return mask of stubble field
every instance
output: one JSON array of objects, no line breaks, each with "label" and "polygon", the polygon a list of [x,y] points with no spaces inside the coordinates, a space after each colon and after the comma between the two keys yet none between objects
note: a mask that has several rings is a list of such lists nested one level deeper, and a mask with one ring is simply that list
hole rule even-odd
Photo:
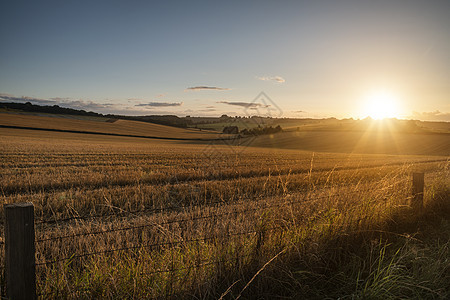
[{"label": "stubble field", "polygon": [[[319,298],[327,294],[336,297],[353,294],[355,298],[365,298],[371,295],[401,297],[424,295],[440,298],[449,295],[445,285],[447,260],[438,271],[434,269],[434,279],[424,283],[422,277],[403,276],[403,263],[386,259],[391,237],[408,236],[398,228],[408,229],[427,213],[448,209],[449,191],[449,162],[446,156],[409,156],[314,152],[151,140],[124,137],[90,136],[75,133],[41,132],[17,129],[0,129],[0,198],[3,204],[17,202],[32,202],[35,208],[37,292],[43,298],[221,298],[300,297]],[[414,214],[408,204],[411,198],[411,172],[426,172],[425,211]],[[440,250],[448,254],[449,241]],[[4,252],[0,260],[4,265]]]}]

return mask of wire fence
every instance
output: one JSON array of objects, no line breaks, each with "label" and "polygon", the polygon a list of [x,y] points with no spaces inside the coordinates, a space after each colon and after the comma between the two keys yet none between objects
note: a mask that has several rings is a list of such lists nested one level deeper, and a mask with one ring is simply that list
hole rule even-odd
[{"label": "wire fence", "polygon": [[198,242],[204,242],[214,240],[220,238],[227,237],[240,236],[258,233],[260,233],[284,229],[284,227],[279,226],[265,229],[242,232],[229,233],[225,235],[214,235],[200,238],[183,240],[151,244],[147,245],[144,243],[134,246],[108,250],[86,253],[78,255],[73,255],[69,257],[65,257],[57,259],[50,261],[41,262],[36,264],[36,266],[53,264],[58,262],[76,259],[89,256],[98,255],[122,251],[138,249],[147,248],[155,248],[165,246],[171,247],[182,244],[186,244]]},{"label": "wire fence", "polygon": [[[124,210],[124,209],[111,206],[109,208],[112,210],[117,210],[119,211],[108,212],[104,212],[97,214],[86,215],[84,216],[77,215],[66,217],[50,219],[46,218],[46,219],[43,218],[35,220],[35,224],[39,225],[44,224],[59,224],[77,220],[83,220],[83,221],[96,219],[101,220],[106,219],[110,217],[125,217],[131,215],[158,213],[173,211],[180,211],[188,209],[200,208],[204,208],[206,206],[227,205],[234,204],[232,200],[231,202],[222,200],[220,201],[212,201],[205,203],[194,205],[191,204],[187,205],[176,205],[161,207],[152,207],[134,210]],[[272,195],[264,195],[257,197],[238,197],[239,201],[253,201],[266,198]],[[389,187],[384,187],[383,189],[389,188],[402,182],[407,182],[407,179],[402,179],[392,183],[391,183]],[[367,190],[358,190],[357,192],[367,192]],[[334,188],[340,188],[338,187],[334,186]]]},{"label": "wire fence", "polygon": [[[322,197],[316,197],[311,199],[305,200],[293,201],[285,202],[269,205],[262,207],[246,208],[246,209],[223,213],[198,216],[162,222],[148,224],[118,228],[113,228],[105,230],[97,231],[93,231],[74,234],[70,235],[58,236],[44,239],[40,239],[35,241],[37,243],[45,242],[55,240],[59,240],[78,237],[89,235],[93,235],[110,233],[112,232],[123,231],[146,228],[149,227],[165,225],[176,223],[180,223],[192,221],[212,219],[223,218],[238,214],[254,211],[265,210],[265,209],[283,206],[287,204],[304,204],[308,202],[329,198],[331,196],[324,196]],[[355,194],[355,192],[351,194]]]},{"label": "wire fence", "polygon": [[[140,229],[151,227],[189,222],[193,222],[201,220],[213,220],[216,222],[219,220],[229,218],[233,216],[245,214],[250,212],[265,211],[269,209],[283,207],[290,205],[306,204],[320,200],[346,196],[353,196],[359,194],[364,194],[370,190],[365,189],[331,195],[326,195],[318,197],[312,197],[295,200],[279,202],[250,208],[241,209],[229,212],[217,213],[205,215],[191,216],[187,218],[176,219],[162,222],[158,222],[139,225],[83,232],[67,235],[63,235],[40,239],[36,239],[34,243],[39,244],[54,241],[60,241],[68,239],[72,239],[81,237],[101,235],[110,233]],[[63,261],[78,259],[84,257],[96,255],[100,255],[122,251],[133,250],[143,248],[152,248],[173,246],[181,244],[213,240],[219,237],[223,239],[223,235],[218,236],[210,236],[192,239],[183,240],[149,244],[144,241],[137,245],[100,251],[96,251],[78,254],[73,254],[69,256],[57,258],[47,261],[36,262],[36,266],[52,264]],[[227,236],[245,235],[253,233],[259,233],[267,231],[279,230],[286,227],[279,226],[273,228],[253,230],[243,232],[227,233]],[[176,207],[178,210],[183,209],[193,209],[193,206]],[[175,209],[175,207],[168,207],[169,210]],[[217,204],[223,204],[223,202],[217,202]]]},{"label": "wire fence", "polygon": [[[174,219],[148,222],[144,220],[145,224],[99,229],[47,237],[36,238],[33,243],[44,250],[48,242],[63,242],[67,243],[71,240],[89,236],[95,238],[96,236],[130,231],[147,228],[201,221],[208,221],[212,226],[221,220],[230,219],[239,215],[248,217],[253,212],[255,218],[276,208],[298,205],[306,205],[317,201],[329,199],[330,201],[338,198],[353,197],[357,195],[363,196],[374,189],[370,189],[360,189],[343,192],[333,193],[324,190],[325,195],[315,196],[304,196],[299,198],[289,197],[283,197],[283,201],[268,202],[267,196],[249,199],[242,199],[238,202],[227,203],[223,201],[216,201],[198,205],[189,205],[171,206],[156,208],[149,208],[133,211],[122,210],[118,213],[102,214],[83,216],[74,216],[48,220],[40,219],[35,222],[41,225],[63,224],[76,220],[106,220],[111,217],[134,216],[138,214],[145,214],[149,217],[157,219],[169,212],[176,212]],[[223,242],[233,237],[240,237],[253,234],[258,239],[267,232],[283,231],[288,230],[292,224],[287,223],[282,225],[270,226],[263,226],[241,231],[224,232],[220,234],[211,234],[203,236],[198,236],[185,239],[181,238],[167,241],[142,240],[133,245],[103,250],[81,252],[62,255],[38,261],[34,264],[38,268],[49,267],[62,262],[69,262],[93,256],[103,256],[108,254],[145,249],[152,251],[160,249],[170,249],[181,245],[186,246],[190,244],[209,242],[217,240]],[[198,269],[224,261],[212,260],[202,260],[200,256],[197,260],[186,266],[178,268],[169,268],[144,272],[139,275],[151,275],[170,272],[175,273],[183,270]],[[401,179],[383,188],[383,192],[390,192],[390,188],[406,182],[406,179]],[[41,292],[38,296],[42,298],[58,295],[58,291],[49,293]],[[258,203],[251,208],[242,205],[249,200]],[[222,208],[233,209],[233,204],[238,208],[231,211],[219,212]],[[255,253],[239,255],[241,259],[251,256],[255,256]],[[201,210],[206,208],[216,212],[205,214]],[[376,197],[381,198],[386,196],[378,193]],[[189,217],[176,217],[183,214]],[[265,203],[259,203],[259,201],[265,200]],[[402,197],[407,200],[411,197]],[[364,202],[359,205],[366,205]],[[1,240],[0,244],[5,244]]]},{"label": "wire fence", "polygon": [[[307,204],[319,200],[332,198],[338,196],[347,196],[361,194],[368,192],[370,189],[366,189],[331,195],[326,195],[318,197],[309,197],[295,200],[279,202],[272,204],[250,208],[247,208],[230,212],[226,212],[218,214],[213,214],[196,216],[192,216],[188,218],[177,219],[163,222],[153,223],[141,225],[123,227],[119,228],[114,228],[103,230],[83,232],[69,235],[58,236],[35,240],[36,243],[41,243],[50,241],[67,239],[91,235],[105,234],[113,232],[124,231],[139,229],[150,227],[179,223],[202,220],[226,218],[232,215],[241,214],[254,211],[266,210],[271,208],[282,207],[288,205]],[[171,210],[184,211],[188,209],[192,210],[195,208],[202,208],[202,205],[197,205],[193,206],[182,206],[162,208],[157,210],[161,211]],[[223,202],[216,202],[213,204],[221,204],[229,206],[233,204],[227,204]],[[232,203],[236,205],[241,203]],[[129,212],[130,214],[134,214],[133,212]],[[258,200],[253,198],[253,201]],[[61,220],[67,220],[66,218]],[[217,206],[212,208],[217,208]]]}]

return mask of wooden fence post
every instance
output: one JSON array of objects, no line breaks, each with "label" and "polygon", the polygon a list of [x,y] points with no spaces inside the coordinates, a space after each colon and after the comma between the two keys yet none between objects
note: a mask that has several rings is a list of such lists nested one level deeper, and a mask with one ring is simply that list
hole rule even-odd
[{"label": "wooden fence post", "polygon": [[6,289],[7,297],[14,300],[19,299],[36,299],[35,266],[35,250],[34,211],[34,207],[32,203],[17,203],[13,204],[8,204],[4,205],[5,217],[5,245],[6,267],[6,281],[7,285]]},{"label": "wooden fence post", "polygon": [[413,173],[413,178],[412,195],[413,197],[411,203],[411,207],[415,209],[420,210],[423,208],[423,204],[424,186],[424,173]]}]

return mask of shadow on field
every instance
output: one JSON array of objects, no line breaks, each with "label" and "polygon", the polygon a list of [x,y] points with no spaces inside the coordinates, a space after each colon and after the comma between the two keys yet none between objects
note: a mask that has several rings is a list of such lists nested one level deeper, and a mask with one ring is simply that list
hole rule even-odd
[{"label": "shadow on field", "polygon": [[286,149],[294,149],[321,152],[365,153],[372,154],[396,154],[419,155],[450,155],[450,134],[442,133],[400,133],[396,132],[358,131],[306,131],[302,132],[285,132],[273,135],[260,136],[250,145],[256,147],[264,147]]},{"label": "shadow on field", "polygon": [[[354,226],[350,226],[342,230],[324,230],[313,240],[296,236],[298,240],[292,240],[293,248],[278,250],[275,244],[260,246],[255,242],[253,256],[247,265],[240,265],[238,260],[233,264],[221,264],[217,278],[188,293],[174,295],[174,298],[219,299],[408,299],[450,299],[450,225],[450,191],[447,187],[434,195],[421,212],[414,211],[408,207],[401,207],[393,211],[386,219],[375,223],[370,220],[363,220]],[[273,249],[269,257],[264,251],[265,247]]]}]

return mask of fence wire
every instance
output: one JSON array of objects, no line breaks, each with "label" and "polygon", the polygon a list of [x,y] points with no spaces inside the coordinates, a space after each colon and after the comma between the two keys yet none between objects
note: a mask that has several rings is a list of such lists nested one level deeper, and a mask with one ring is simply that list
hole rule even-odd
[{"label": "fence wire", "polygon": [[343,193],[336,195],[328,195],[306,199],[303,199],[295,201],[287,201],[261,207],[251,208],[218,214],[213,214],[205,216],[200,216],[155,223],[141,225],[131,226],[119,228],[113,228],[105,230],[92,231],[88,232],[78,233],[70,235],[65,235],[36,240],[35,243],[41,243],[56,240],[60,240],[91,235],[105,234],[113,232],[125,231],[157,226],[194,221],[209,219],[219,219],[233,215],[237,214],[246,213],[252,211],[264,210],[270,208],[279,207],[287,205],[304,204],[322,199],[326,199],[331,197],[340,196],[346,196],[356,194],[367,191],[368,190],[363,191],[360,190],[351,192]]},{"label": "fence wire", "polygon": [[275,227],[257,230],[253,230],[242,232],[238,232],[218,235],[214,235],[200,238],[183,240],[168,242],[149,244],[148,245],[141,243],[139,245],[108,250],[85,253],[77,255],[73,255],[53,260],[36,263],[36,266],[49,265],[64,261],[78,259],[84,257],[98,255],[123,251],[139,249],[148,248],[156,248],[165,246],[170,247],[183,244],[187,244],[197,242],[204,242],[226,237],[239,236],[248,235],[250,234],[261,233],[283,229],[287,229],[284,225]]},{"label": "fence wire", "polygon": [[[61,241],[86,236],[93,236],[115,232],[121,232],[157,226],[168,225],[177,223],[190,222],[213,219],[216,221],[233,215],[244,214],[249,212],[264,211],[273,208],[289,205],[305,204],[322,199],[330,199],[334,197],[341,197],[358,194],[362,194],[373,189],[364,189],[335,194],[328,194],[323,196],[313,197],[304,197],[298,200],[278,202],[261,206],[220,213],[213,213],[205,216],[199,215],[186,218],[170,220],[163,222],[107,229],[90,231],[39,239],[34,240],[38,244],[54,241]],[[139,249],[144,249],[173,248],[194,243],[208,242],[217,240],[222,243],[232,237],[236,237],[254,234],[257,235],[267,232],[290,230],[292,224],[288,223],[281,226],[265,227],[255,229],[236,232],[228,232],[224,234],[215,234],[206,236],[187,239],[180,239],[171,241],[155,243],[150,243],[150,241],[141,242],[136,245],[105,250],[80,253],[75,253],[69,256],[58,257],[51,260],[46,260],[36,263],[36,267],[52,266],[58,263],[77,260],[82,258],[108,254]],[[123,210],[85,216],[81,216],[77,215],[63,218],[55,218],[47,220],[43,219],[36,220],[35,224],[63,224],[71,221],[99,219],[103,220],[110,217],[118,217],[148,213],[160,213],[173,211],[175,212],[196,214],[195,210],[199,208],[205,208],[216,209],[224,207],[220,205],[241,205],[244,200],[254,201],[266,199],[277,196],[275,195],[269,195],[256,198],[238,198],[237,201],[213,201],[205,204],[193,205],[178,205],[155,208],[155,207],[142,209],[133,211],[127,211]],[[188,262],[186,267],[174,268],[172,256],[172,268],[163,269],[146,272],[142,271],[139,275],[146,276],[164,273],[178,273],[183,271],[202,268],[206,266],[226,262],[232,262],[232,260],[201,260],[199,255],[199,261],[192,260],[192,263]],[[398,184],[409,181],[409,178],[404,178],[381,188],[382,191],[387,191]],[[58,291],[47,293],[41,293],[37,295],[38,297],[49,298],[53,295],[58,296]],[[255,253],[244,255],[239,255],[240,260],[246,257],[254,256]],[[391,164],[384,164],[386,165],[362,167],[364,168],[385,167]],[[402,199],[410,200],[415,197],[413,195]],[[0,272],[4,271],[5,267],[0,265]],[[4,241],[0,241],[0,245],[5,245]],[[74,295],[81,291],[74,291]],[[329,224],[317,224],[320,225],[331,225]],[[398,179],[397,176],[391,179]],[[383,196],[377,195],[377,198]],[[358,183],[355,187],[359,187]]]},{"label": "fence wire", "polygon": [[[324,196],[294,201],[287,201],[255,208],[249,208],[235,211],[216,214],[179,219],[163,222],[118,228],[114,228],[106,230],[87,232],[71,235],[61,236],[38,240],[36,240],[36,243],[44,243],[49,241],[66,239],[83,236],[94,235],[145,228],[155,226],[159,226],[177,223],[209,219],[219,220],[223,218],[248,212],[262,210],[266,210],[270,208],[280,207],[288,205],[305,204],[322,199],[326,199],[338,195],[326,195]],[[287,226],[278,226],[271,228],[234,233],[222,235],[217,235],[199,238],[175,241],[149,244],[143,243],[142,242],[138,245],[113,249],[77,254],[53,260],[41,262],[36,264],[37,266],[53,264],[61,261],[65,261],[89,256],[107,254],[122,251],[133,250],[143,248],[172,247],[182,244],[186,244],[194,242],[203,242],[215,239],[240,235],[251,234],[283,229],[287,229]],[[360,190],[356,191],[341,194],[338,196],[346,196],[363,192]],[[410,197],[405,198],[409,199]]]},{"label": "fence wire", "polygon": [[[331,199],[337,197],[343,197],[358,194],[363,194],[374,189],[360,189],[341,193],[327,194],[322,196],[314,197],[306,197],[296,200],[279,202],[251,208],[247,208],[228,212],[208,214],[207,216],[199,215],[186,218],[170,220],[162,222],[116,228],[112,228],[104,230],[97,230],[40,239],[36,239],[35,243],[44,243],[57,240],[60,241],[68,239],[86,236],[94,236],[102,234],[140,229],[150,227],[202,220],[214,219],[216,221],[233,215],[244,214],[249,212],[264,211],[271,208],[281,207],[289,205],[305,204],[323,199]],[[202,237],[157,243],[141,242],[137,245],[106,250],[88,252],[61,257],[36,263],[37,267],[49,266],[62,262],[75,260],[98,255],[102,255],[138,249],[155,249],[167,247],[174,248],[179,245],[186,245],[192,243],[206,242],[216,240],[223,242],[224,239],[236,236],[242,236],[252,234],[260,234],[271,231],[286,230],[290,228],[290,224],[285,224],[281,226],[266,228],[206,236]],[[175,211],[182,213],[189,213],[196,214],[196,209],[201,208],[217,209],[225,206],[221,205],[241,205],[246,199],[239,198],[239,201],[228,203],[224,201],[218,201],[200,205],[172,206],[157,208],[151,208],[135,211],[122,211],[118,213],[84,216],[75,216],[52,220],[39,220],[36,224],[51,224],[64,223],[75,220],[104,219],[111,216],[119,217],[133,214]],[[159,270],[148,272],[143,272],[139,275],[150,275],[159,273],[178,272],[185,270],[196,269],[224,261],[214,260],[212,261],[200,261],[186,267],[174,269]],[[382,191],[387,191],[391,188],[407,180],[403,179],[390,184],[388,187],[383,187]],[[272,198],[272,196],[247,199],[255,201]],[[38,294],[38,297],[48,297],[57,293]],[[407,200],[412,198],[411,196],[406,198]],[[1,240],[0,245],[5,244]],[[241,254],[240,259],[245,258]],[[377,194],[377,199],[381,196]]]},{"label": "fence wire", "polygon": [[[50,220],[44,219],[39,219],[35,221],[35,224],[53,224],[66,223],[71,221],[80,220],[105,219],[109,217],[122,217],[128,215],[133,215],[145,213],[155,213],[169,211],[177,211],[185,209],[193,209],[197,207],[213,206],[223,204],[230,204],[230,202],[220,201],[213,201],[206,204],[192,205],[181,205],[164,207],[156,208],[155,207],[149,208],[139,209],[141,210],[126,211],[122,209],[117,212],[103,213],[85,216],[72,216],[63,218],[51,219]],[[268,197],[264,196],[261,196],[259,197],[253,197],[239,198],[239,201],[254,201],[258,199],[263,199]],[[395,185],[401,182],[407,181],[407,178],[395,182],[390,185],[390,187]],[[115,207],[111,207],[112,209],[116,209]]]}]

